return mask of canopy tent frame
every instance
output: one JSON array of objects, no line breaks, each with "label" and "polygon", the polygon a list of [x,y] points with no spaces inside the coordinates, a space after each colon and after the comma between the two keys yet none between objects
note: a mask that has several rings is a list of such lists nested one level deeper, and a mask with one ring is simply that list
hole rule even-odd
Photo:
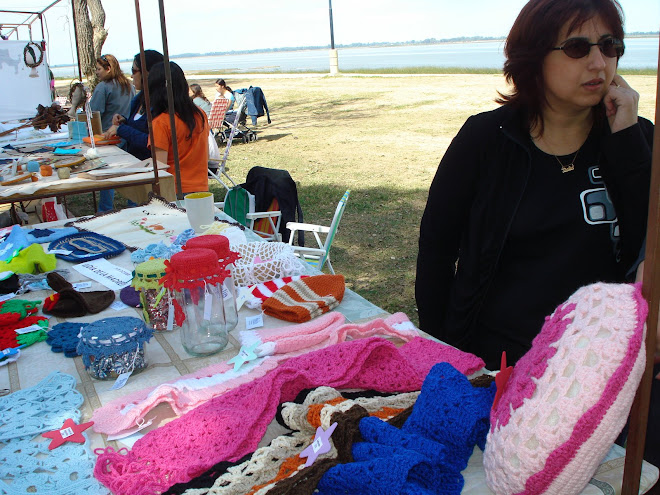
[{"label": "canopy tent frame", "polygon": [[32,24],[39,20],[41,29],[42,39],[45,39],[44,25],[43,20],[43,14],[62,0],[54,0],[51,4],[39,11],[28,11],[6,10],[0,10],[0,13],[4,13],[20,15],[27,15],[28,17],[21,22],[12,23],[4,22],[0,25],[0,28],[4,28],[9,27],[10,29],[9,33],[4,35],[8,37],[15,33],[17,40],[19,35],[18,30],[19,28],[24,26],[28,29],[30,41],[33,41],[32,32]]}]

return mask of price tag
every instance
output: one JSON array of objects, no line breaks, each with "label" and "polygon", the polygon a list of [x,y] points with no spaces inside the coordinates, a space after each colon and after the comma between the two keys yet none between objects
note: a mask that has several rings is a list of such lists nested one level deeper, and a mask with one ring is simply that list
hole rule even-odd
[{"label": "price tag", "polygon": [[174,316],[175,310],[173,305],[171,301],[170,302],[168,308],[168,313],[167,324],[166,329],[169,331],[173,330]]},{"label": "price tag", "polygon": [[34,324],[27,327],[22,328],[18,329],[15,329],[15,333],[19,335],[30,333],[37,331],[42,330],[42,327],[36,324]]},{"label": "price tag", "polygon": [[245,287],[240,287],[239,289],[239,293],[236,300],[237,310],[237,311],[241,311],[240,310],[243,305],[247,300],[250,293],[249,289]]},{"label": "price tag", "polygon": [[116,390],[122,388],[126,383],[132,373],[132,371],[131,371],[124,373],[120,374],[115,382],[111,388],[111,390]]},{"label": "price tag", "polygon": [[248,330],[264,326],[262,313],[258,315],[249,317],[246,317],[246,330]]},{"label": "price tag", "polygon": [[204,312],[203,316],[204,320],[210,321],[211,317],[212,308],[213,300],[212,294],[206,291],[205,296],[204,308]]},{"label": "price tag", "polygon": [[47,254],[58,254],[67,255],[72,254],[72,251],[64,249],[52,249],[47,252]]},{"label": "price tag", "polygon": [[60,431],[61,437],[64,439],[74,435],[74,432],[72,428],[70,427],[68,427],[61,430]]},{"label": "price tag", "polygon": [[72,287],[76,290],[78,290],[92,287],[92,283],[90,282],[80,282],[72,284]]},{"label": "price tag", "polygon": [[223,300],[225,300],[231,297],[231,293],[229,289],[223,285],[221,287]]},{"label": "price tag", "polygon": [[315,439],[311,446],[314,453],[318,453],[319,451],[323,446],[323,439],[320,437]]},{"label": "price tag", "polygon": [[120,311],[128,307],[126,304],[121,301],[114,301],[110,306],[113,310],[118,311]]}]

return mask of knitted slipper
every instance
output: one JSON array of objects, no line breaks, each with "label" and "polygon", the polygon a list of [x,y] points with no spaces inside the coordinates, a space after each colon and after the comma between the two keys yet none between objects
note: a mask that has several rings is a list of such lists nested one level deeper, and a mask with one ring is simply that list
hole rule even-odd
[{"label": "knitted slipper", "polygon": [[114,291],[104,291],[80,292],[76,291],[69,282],[65,280],[62,276],[56,273],[49,273],[47,279],[50,287],[58,293],[49,297],[44,301],[43,310],[44,314],[49,314],[60,317],[75,317],[84,316],[89,313],[95,314],[100,312],[110,306],[115,298]]}]

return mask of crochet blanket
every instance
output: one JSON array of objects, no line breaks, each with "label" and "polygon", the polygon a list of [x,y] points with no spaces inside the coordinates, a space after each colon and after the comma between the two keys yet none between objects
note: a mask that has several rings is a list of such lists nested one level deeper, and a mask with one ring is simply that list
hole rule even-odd
[{"label": "crochet blanket", "polygon": [[94,475],[115,493],[140,495],[162,492],[175,483],[188,481],[222,460],[235,460],[254,450],[276,412],[279,403],[292,400],[301,390],[322,385],[345,388],[372,389],[387,392],[401,392],[419,390],[426,375],[435,363],[452,359],[455,367],[462,370],[472,367],[477,358],[463,353],[456,355],[449,346],[418,337],[398,348],[384,339],[371,338],[345,342],[292,358],[264,376],[230,391],[201,405],[182,417],[148,433],[136,443],[131,451],[117,452],[110,448],[96,450],[99,455]]},{"label": "crochet blanket", "polygon": [[[258,359],[234,371],[233,365],[225,362],[209,366],[196,372],[149,389],[144,389],[119,398],[96,410],[93,415],[94,431],[110,434],[115,434],[134,427],[152,409],[160,403],[168,403],[176,415],[181,415],[207,401],[264,375],[292,357],[336,344],[344,340],[386,335],[408,341],[419,335],[404,313],[397,313],[385,319],[376,319],[363,324],[344,324],[344,316],[338,313],[329,313],[305,324],[241,332],[240,337],[242,345],[249,346],[259,341],[260,345],[257,349]],[[461,371],[470,374],[483,367],[483,360],[445,345],[445,359],[454,362]]]},{"label": "crochet blanket", "polygon": [[93,461],[88,445],[68,442],[53,450],[47,450],[51,441],[44,441],[40,434],[60,428],[67,417],[79,423],[82,416],[78,408],[83,402],[83,396],[75,389],[76,383],[75,377],[59,372],[53,372],[36,386],[18,391],[0,399],[0,490],[0,494],[57,494],[74,493],[82,495],[104,494],[108,492],[92,477]]}]

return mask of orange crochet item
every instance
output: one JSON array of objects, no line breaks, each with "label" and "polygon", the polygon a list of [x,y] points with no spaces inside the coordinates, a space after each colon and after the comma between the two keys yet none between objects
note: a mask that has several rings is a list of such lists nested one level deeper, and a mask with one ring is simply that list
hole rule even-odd
[{"label": "orange crochet item", "polygon": [[299,454],[284,460],[275,478],[263,484],[253,486],[251,490],[245,495],[252,495],[259,491],[263,487],[270,485],[276,482],[289,477],[297,471],[300,466],[306,464],[306,458],[302,458]]},{"label": "orange crochet item", "polygon": [[313,404],[309,406],[307,416],[307,420],[314,428],[318,428],[321,424],[320,414],[322,409],[328,404],[332,405],[336,405],[345,401],[346,399],[342,397],[337,397],[326,402],[318,404]]},{"label": "orange crochet item", "polygon": [[345,287],[344,275],[319,275],[298,280],[290,283],[279,289],[261,305],[265,314],[284,320],[298,323],[302,323],[310,320],[337,307],[343,298]]}]

